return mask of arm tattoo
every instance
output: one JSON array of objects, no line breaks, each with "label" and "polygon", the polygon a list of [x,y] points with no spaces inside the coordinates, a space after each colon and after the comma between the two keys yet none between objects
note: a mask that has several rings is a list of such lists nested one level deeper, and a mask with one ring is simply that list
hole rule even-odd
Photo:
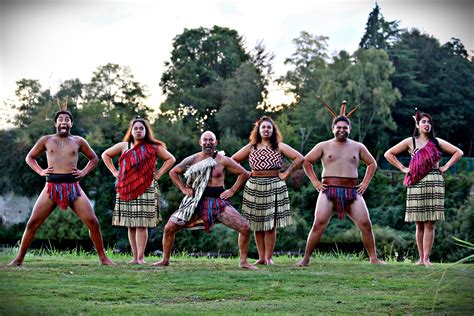
[{"label": "arm tattoo", "polygon": [[179,168],[183,170],[187,170],[193,163],[196,155],[193,155],[186,158],[180,163],[178,165]]}]

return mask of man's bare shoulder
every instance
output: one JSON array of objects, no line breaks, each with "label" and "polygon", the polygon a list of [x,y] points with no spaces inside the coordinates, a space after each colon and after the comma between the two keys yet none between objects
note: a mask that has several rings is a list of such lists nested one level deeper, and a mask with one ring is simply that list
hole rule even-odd
[{"label": "man's bare shoulder", "polygon": [[352,139],[347,139],[348,144],[354,146],[361,146],[365,147],[365,145],[363,143],[356,141]]},{"label": "man's bare shoulder", "polygon": [[50,140],[56,136],[55,134],[47,134],[49,135],[45,135],[39,138],[38,141],[39,142],[46,142]]},{"label": "man's bare shoulder", "polygon": [[218,151],[216,154],[215,158],[216,160],[223,159],[231,159],[230,157],[226,156],[225,152],[221,151]]},{"label": "man's bare shoulder", "polygon": [[79,142],[77,143],[83,142],[87,143],[86,139],[83,138],[83,137],[76,135],[69,135],[69,137],[75,142]]},{"label": "man's bare shoulder", "polygon": [[324,148],[331,145],[334,141],[333,139],[329,139],[329,140],[319,142],[313,147]]},{"label": "man's bare shoulder", "polygon": [[228,164],[233,162],[232,158],[229,157],[225,155],[225,153],[220,151],[220,152],[217,153],[215,159],[218,163]]},{"label": "man's bare shoulder", "polygon": [[177,167],[183,170],[185,170],[189,168],[192,165],[198,162],[203,159],[198,158],[200,157],[199,153],[195,153],[185,158],[178,164],[174,167]]},{"label": "man's bare shoulder", "polygon": [[49,143],[53,138],[55,135],[53,134],[49,134],[51,135],[45,135],[40,137],[36,142],[33,148],[34,148],[37,150],[41,148],[42,150],[46,150]]}]

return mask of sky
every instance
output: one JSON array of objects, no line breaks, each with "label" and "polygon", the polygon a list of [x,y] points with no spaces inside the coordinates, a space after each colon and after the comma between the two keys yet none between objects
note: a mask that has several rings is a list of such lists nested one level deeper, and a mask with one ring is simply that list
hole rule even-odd
[{"label": "sky", "polygon": [[[284,62],[295,50],[292,40],[298,37],[301,31],[329,37],[328,44],[329,52],[333,54],[343,49],[351,53],[355,51],[364,33],[368,16],[375,5],[375,1],[357,0],[293,0],[289,1],[265,0],[169,0],[165,1],[157,0],[93,0],[0,0],[0,128],[8,127],[4,119],[15,113],[3,103],[9,99],[14,99],[15,81],[23,79],[38,79],[43,89],[49,88],[53,94],[57,91],[59,84],[65,80],[78,78],[84,83],[88,83],[97,68],[108,63],[114,63],[130,67],[135,80],[145,85],[149,95],[147,104],[156,110],[163,99],[159,83],[165,62],[170,60],[173,39],[187,29],[202,27],[211,28],[216,25],[235,29],[244,38],[247,50],[251,50],[261,40],[268,51],[275,54],[273,66],[276,77],[283,75],[288,69]],[[399,20],[401,28],[416,28],[437,38],[442,44],[455,37],[460,39],[470,54],[474,56],[474,0],[378,0],[382,15],[388,21]],[[270,101],[275,104],[285,100],[282,91],[272,87]]]}]

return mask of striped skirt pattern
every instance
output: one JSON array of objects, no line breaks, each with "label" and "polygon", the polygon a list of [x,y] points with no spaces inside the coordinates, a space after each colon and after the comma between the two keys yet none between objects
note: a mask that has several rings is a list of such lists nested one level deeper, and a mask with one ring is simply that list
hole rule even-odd
[{"label": "striped skirt pattern", "polygon": [[116,226],[137,227],[156,227],[161,220],[161,217],[159,212],[160,202],[160,193],[158,183],[154,180],[151,185],[144,193],[133,200],[128,201],[120,200],[118,194],[116,196],[116,202],[112,220],[112,225]]},{"label": "striped skirt pattern", "polygon": [[247,182],[243,193],[242,214],[249,222],[252,229],[256,231],[267,231],[276,228],[287,226],[291,224],[291,220],[290,201],[287,188],[285,182],[278,177],[251,177]]},{"label": "striped skirt pattern", "polygon": [[408,222],[416,222],[444,220],[445,219],[444,210],[444,205],[445,189],[444,180],[439,170],[433,170],[419,182],[413,185],[407,187],[407,195],[405,221]]}]

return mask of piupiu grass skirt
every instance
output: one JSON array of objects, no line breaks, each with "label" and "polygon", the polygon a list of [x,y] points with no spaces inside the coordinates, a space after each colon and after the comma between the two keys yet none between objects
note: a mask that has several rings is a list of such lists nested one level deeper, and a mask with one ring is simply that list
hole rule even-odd
[{"label": "piupiu grass skirt", "polygon": [[439,170],[432,170],[419,182],[413,185],[407,187],[407,196],[406,207],[405,222],[411,222],[436,221],[445,219],[444,210],[445,188],[444,179]]},{"label": "piupiu grass skirt", "polygon": [[161,220],[161,217],[159,212],[160,204],[160,193],[158,183],[154,180],[150,187],[141,195],[135,199],[128,201],[120,200],[119,195],[116,195],[116,202],[112,220],[112,225],[116,226],[137,227],[156,227]]},{"label": "piupiu grass skirt", "polygon": [[291,220],[290,201],[286,184],[278,177],[251,177],[247,182],[243,193],[242,214],[249,222],[252,229],[256,231],[267,231],[276,228],[287,226],[291,224]]}]

